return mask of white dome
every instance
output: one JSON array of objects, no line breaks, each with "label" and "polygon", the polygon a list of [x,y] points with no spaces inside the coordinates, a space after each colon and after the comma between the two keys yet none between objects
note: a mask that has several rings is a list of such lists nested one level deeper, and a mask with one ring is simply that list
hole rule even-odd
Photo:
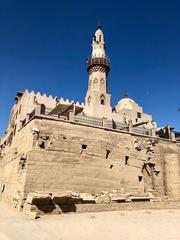
[{"label": "white dome", "polygon": [[132,110],[138,106],[133,99],[129,98],[124,98],[120,100],[116,106],[116,110],[118,111],[123,109],[127,109]]}]

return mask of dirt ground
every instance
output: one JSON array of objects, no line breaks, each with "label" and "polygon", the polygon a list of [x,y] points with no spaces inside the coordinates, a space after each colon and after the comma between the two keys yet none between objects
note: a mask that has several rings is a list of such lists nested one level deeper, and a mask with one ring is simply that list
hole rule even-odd
[{"label": "dirt ground", "polygon": [[152,210],[130,211],[121,211],[111,212],[76,214],[53,215],[49,216],[44,216],[36,220],[29,220],[23,215],[10,208],[4,204],[0,203],[0,240],[67,240],[108,240],[112,239],[113,240],[180,240],[180,210]]}]

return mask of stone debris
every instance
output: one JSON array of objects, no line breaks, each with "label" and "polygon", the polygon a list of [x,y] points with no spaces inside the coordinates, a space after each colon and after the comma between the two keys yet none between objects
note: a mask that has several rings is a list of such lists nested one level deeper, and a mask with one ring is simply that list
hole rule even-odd
[{"label": "stone debris", "polygon": [[88,194],[84,193],[81,193],[80,196],[82,198],[82,202],[86,204],[87,203],[96,203],[95,198],[97,197],[94,195],[90,194],[86,193]]}]

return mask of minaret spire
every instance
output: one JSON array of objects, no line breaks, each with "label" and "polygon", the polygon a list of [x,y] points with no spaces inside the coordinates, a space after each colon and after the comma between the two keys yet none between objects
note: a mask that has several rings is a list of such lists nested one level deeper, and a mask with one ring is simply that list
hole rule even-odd
[{"label": "minaret spire", "polygon": [[128,91],[126,90],[125,89],[124,98],[128,98]]},{"label": "minaret spire", "polygon": [[102,29],[101,18],[99,17],[98,21],[98,25],[97,29]]}]

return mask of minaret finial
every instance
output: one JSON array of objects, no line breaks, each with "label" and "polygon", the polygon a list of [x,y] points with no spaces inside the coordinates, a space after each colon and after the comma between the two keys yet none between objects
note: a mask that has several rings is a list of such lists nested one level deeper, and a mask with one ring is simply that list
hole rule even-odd
[{"label": "minaret finial", "polygon": [[98,23],[98,29],[101,29],[102,27],[101,22],[101,18],[99,16]]},{"label": "minaret finial", "polygon": [[128,98],[128,91],[126,90],[125,89],[124,98]]}]

